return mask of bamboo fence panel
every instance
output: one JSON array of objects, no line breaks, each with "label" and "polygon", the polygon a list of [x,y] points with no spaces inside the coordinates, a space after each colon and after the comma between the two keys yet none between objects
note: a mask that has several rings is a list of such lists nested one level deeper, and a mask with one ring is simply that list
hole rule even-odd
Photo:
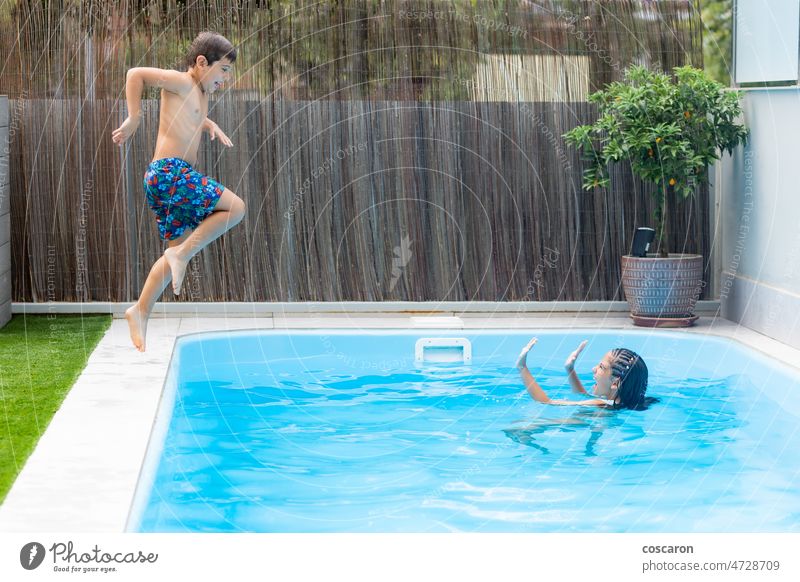
[{"label": "bamboo fence panel", "polygon": [[[153,90],[144,94],[145,119],[128,148],[119,150],[109,136],[125,117],[124,74],[132,66],[178,67],[187,45],[198,31],[213,27],[239,46],[235,86],[211,102],[210,115],[236,143],[232,151],[205,141],[197,166],[244,198],[249,208],[245,221],[194,258],[181,300],[207,301],[480,300],[597,300],[621,298],[619,256],[628,250],[634,227],[649,224],[652,202],[647,189],[624,167],[615,168],[608,192],[581,192],[581,161],[560,135],[576,125],[594,120],[585,94],[619,78],[623,67],[635,61],[663,69],[682,64],[702,65],[699,17],[690,2],[442,2],[331,2],[223,1],[212,4],[174,1],[46,2],[9,1],[0,12],[0,46],[9,57],[2,66],[3,92],[9,94],[17,129],[11,143],[13,294],[16,301],[129,301],[136,298],[149,269],[163,250],[143,194],[142,175],[151,158],[158,127],[158,100]],[[671,241],[676,251],[709,253],[708,190],[702,187],[694,199],[673,208],[673,223],[686,225]]]}]

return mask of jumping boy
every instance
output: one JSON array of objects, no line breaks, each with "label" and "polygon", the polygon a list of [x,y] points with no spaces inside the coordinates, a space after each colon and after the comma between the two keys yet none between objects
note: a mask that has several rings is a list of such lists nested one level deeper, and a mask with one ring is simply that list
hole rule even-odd
[{"label": "jumping boy", "polygon": [[161,104],[158,136],[154,156],[144,176],[144,187],[148,203],[155,214],[160,236],[169,246],[151,268],[138,301],[125,312],[134,346],[144,352],[147,322],[156,301],[171,279],[174,293],[179,294],[187,266],[192,257],[225,232],[241,221],[245,212],[245,203],[230,190],[211,178],[193,170],[203,131],[208,131],[211,140],[218,138],[226,147],[232,147],[232,142],[207,115],[209,95],[215,92],[227,81],[236,56],[236,50],[226,38],[213,32],[203,32],[191,44],[186,58],[187,72],[142,67],[132,68],[127,72],[126,93],[129,116],[112,134],[112,140],[120,146],[135,133],[140,123],[142,91],[145,85],[161,88]]}]

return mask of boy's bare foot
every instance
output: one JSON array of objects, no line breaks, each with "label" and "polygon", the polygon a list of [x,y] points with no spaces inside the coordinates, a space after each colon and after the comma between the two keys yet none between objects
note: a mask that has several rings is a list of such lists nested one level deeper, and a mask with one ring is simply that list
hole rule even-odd
[{"label": "boy's bare foot", "polygon": [[185,275],[188,262],[179,255],[178,247],[169,247],[164,251],[164,256],[170,268],[172,276],[172,284],[174,295],[180,295],[182,283]]},{"label": "boy's bare foot", "polygon": [[537,338],[533,338],[522,350],[518,358],[516,365],[517,368],[522,368],[527,366],[526,358],[528,353],[533,346],[538,341]]},{"label": "boy's bare foot", "polygon": [[148,317],[143,317],[136,303],[134,305],[127,309],[125,313],[125,317],[128,322],[131,338],[134,345],[138,351],[143,352],[145,351],[145,342],[147,322]]}]

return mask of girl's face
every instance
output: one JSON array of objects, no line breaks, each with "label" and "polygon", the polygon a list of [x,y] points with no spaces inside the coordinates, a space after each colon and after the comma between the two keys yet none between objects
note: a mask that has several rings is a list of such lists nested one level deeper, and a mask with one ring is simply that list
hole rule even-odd
[{"label": "girl's face", "polygon": [[593,367],[593,375],[595,382],[593,394],[599,397],[607,399],[613,399],[616,394],[617,384],[617,379],[612,377],[613,354],[609,351],[598,364]]}]

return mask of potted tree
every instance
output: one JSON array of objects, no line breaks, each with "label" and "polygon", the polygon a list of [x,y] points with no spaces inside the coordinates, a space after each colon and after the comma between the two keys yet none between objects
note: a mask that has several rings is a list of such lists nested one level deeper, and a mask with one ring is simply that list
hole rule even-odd
[{"label": "potted tree", "polygon": [[609,184],[608,167],[612,163],[628,160],[636,176],[655,185],[654,223],[656,252],[643,257],[626,256],[622,258],[623,287],[636,325],[676,327],[691,325],[697,318],[692,312],[702,290],[703,256],[669,253],[669,206],[679,197],[686,199],[694,194],[700,182],[707,180],[708,166],[720,157],[723,150],[729,152],[747,140],[748,130],[736,120],[741,115],[740,92],[727,90],[700,70],[687,66],[674,68],[674,77],[636,65],[626,69],[624,78],[589,96],[589,101],[598,105],[599,117],[595,123],[576,127],[564,135],[567,142],[579,148],[587,164],[583,176],[583,189],[606,188]]}]

